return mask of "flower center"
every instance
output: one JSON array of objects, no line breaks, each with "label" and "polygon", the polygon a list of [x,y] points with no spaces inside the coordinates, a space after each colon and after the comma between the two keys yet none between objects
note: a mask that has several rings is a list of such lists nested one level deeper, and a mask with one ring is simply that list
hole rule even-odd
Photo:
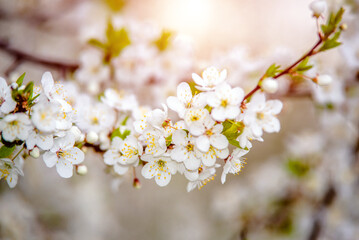
[{"label": "flower center", "polygon": [[187,151],[193,151],[194,147],[194,145],[190,143],[188,143],[186,147]]},{"label": "flower center", "polygon": [[264,113],[260,112],[258,112],[257,115],[257,119],[261,120],[264,119],[264,115],[265,117]]},{"label": "flower center", "polygon": [[221,105],[222,107],[226,107],[228,104],[228,103],[227,99],[225,99],[221,101]]},{"label": "flower center", "polygon": [[206,133],[205,134],[209,136],[213,135],[213,133],[211,129],[206,130]]}]

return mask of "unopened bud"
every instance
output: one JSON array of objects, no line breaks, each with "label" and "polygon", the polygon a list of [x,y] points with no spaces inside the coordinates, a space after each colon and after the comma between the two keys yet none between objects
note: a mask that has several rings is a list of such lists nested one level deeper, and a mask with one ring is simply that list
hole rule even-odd
[{"label": "unopened bud", "polygon": [[267,78],[263,80],[261,84],[261,87],[265,92],[270,93],[275,93],[278,89],[278,82],[272,78]]},{"label": "unopened bud", "polygon": [[82,175],[82,176],[87,174],[88,172],[87,166],[80,164],[82,165],[77,165],[76,168],[76,172],[78,175]]},{"label": "unopened bud", "polygon": [[34,158],[38,158],[40,156],[40,152],[39,148],[35,147],[30,151],[30,156],[32,156]]},{"label": "unopened bud", "polygon": [[313,79],[314,82],[321,86],[331,85],[330,84],[332,83],[332,77],[329,75],[320,75]]},{"label": "unopened bud", "polygon": [[141,188],[141,184],[138,178],[134,178],[133,185],[134,188],[139,189]]},{"label": "unopened bud", "polygon": [[310,8],[313,12],[313,16],[317,18],[318,18],[323,14],[327,7],[327,3],[323,0],[315,0],[317,1],[313,1],[310,5]]},{"label": "unopened bud", "polygon": [[84,142],[85,138],[85,136],[82,132],[79,137],[79,140],[76,142]]},{"label": "unopened bud", "polygon": [[340,25],[340,30],[344,31],[347,30],[348,26],[348,25],[344,23]]},{"label": "unopened bud", "polygon": [[81,138],[81,133],[80,129],[76,126],[72,126],[70,130],[73,134],[75,136],[75,140],[76,142],[80,142]]},{"label": "unopened bud", "polygon": [[23,85],[19,87],[19,88],[17,89],[21,91],[25,89],[25,85]]},{"label": "unopened bud", "polygon": [[11,89],[15,89],[19,86],[18,85],[16,82],[12,82],[14,83],[11,83],[10,87],[11,85]]},{"label": "unopened bud", "polygon": [[97,133],[93,131],[91,131],[87,134],[86,139],[86,141],[91,144],[92,144],[98,141],[99,138]]}]

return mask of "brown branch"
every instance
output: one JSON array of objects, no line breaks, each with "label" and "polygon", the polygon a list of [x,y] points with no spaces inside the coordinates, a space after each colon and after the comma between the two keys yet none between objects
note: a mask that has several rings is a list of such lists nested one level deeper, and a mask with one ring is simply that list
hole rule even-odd
[{"label": "brown branch", "polygon": [[79,66],[77,63],[65,63],[60,61],[52,60],[47,59],[32,55],[23,51],[10,47],[8,43],[4,41],[0,41],[0,50],[2,50],[11,55],[15,57],[15,60],[13,64],[9,67],[5,73],[6,77],[7,76],[14,70],[23,62],[26,61],[41,65],[48,67],[55,68],[62,71],[68,71],[72,72],[76,70]]},{"label": "brown branch", "polygon": [[[321,37],[316,44],[312,47],[310,51],[295,62],[284,70],[273,77],[275,79],[276,79],[286,74],[290,73],[290,72],[292,69],[306,58],[310,56],[312,56],[318,53],[314,50],[323,42],[323,39]],[[244,102],[244,101],[250,97],[259,90],[262,88],[259,85],[260,81],[264,78],[265,78],[265,74],[259,81],[256,87],[250,92],[246,95],[242,101],[243,104]]]}]

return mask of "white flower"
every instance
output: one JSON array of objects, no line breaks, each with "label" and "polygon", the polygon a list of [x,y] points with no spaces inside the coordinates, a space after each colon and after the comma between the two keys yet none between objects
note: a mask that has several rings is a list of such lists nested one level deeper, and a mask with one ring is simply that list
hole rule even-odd
[{"label": "white flower", "polygon": [[100,102],[96,102],[91,99],[87,97],[82,97],[81,102],[78,102],[76,107],[77,111],[76,118],[76,124],[80,129],[86,133],[93,131],[97,133],[104,131],[110,131],[113,127],[115,123],[116,117],[115,111],[106,104]]},{"label": "white flower", "polygon": [[87,84],[94,82],[98,83],[99,82],[103,82],[110,79],[110,70],[109,66],[105,65],[102,60],[102,52],[92,48],[93,49],[88,49],[80,53],[80,63],[81,67],[76,71],[75,75],[77,80],[82,83]]},{"label": "white flower", "polygon": [[57,102],[53,103],[45,101],[41,101],[33,106],[32,108],[31,115],[31,119],[36,128],[44,132],[52,132],[56,130],[57,122],[58,118],[59,119],[61,107]]},{"label": "white flower", "polygon": [[221,124],[215,124],[216,122],[209,118],[204,122],[205,130],[204,134],[199,136],[196,140],[196,144],[197,148],[203,152],[207,152],[209,149],[211,144],[214,148],[220,149],[224,149],[228,147],[228,142],[227,138],[223,135],[221,133],[223,129],[223,125]]},{"label": "white flower", "polygon": [[155,178],[156,183],[160,186],[162,187],[168,185],[171,179],[171,176],[177,172],[177,165],[170,157],[162,155],[160,156],[144,155],[140,158],[144,161],[148,162],[142,169],[141,174],[142,172],[143,177],[147,178],[148,179]]},{"label": "white flower", "polygon": [[198,175],[197,179],[189,182],[187,186],[187,191],[189,192],[196,188],[200,189],[209,182],[214,179],[216,170],[216,169],[221,165],[217,164],[212,167],[200,167],[198,170]]},{"label": "white flower", "polygon": [[207,152],[203,152],[198,150],[196,150],[196,156],[201,159],[202,163],[206,166],[209,167],[213,166],[216,162],[216,158],[219,157],[220,159],[224,159],[228,156],[229,152],[228,148],[220,149],[218,149],[212,146],[211,145]]},{"label": "white flower", "polygon": [[12,98],[11,90],[9,86],[7,85],[6,80],[0,77],[0,113],[8,114],[14,110],[16,106],[16,103]]},{"label": "white flower", "polygon": [[323,14],[327,7],[327,4],[325,0],[316,0],[311,3],[309,7],[313,11],[313,15],[316,17],[318,17],[322,14]]},{"label": "white flower", "polygon": [[146,148],[145,153],[157,156],[162,154],[167,150],[166,141],[166,140],[162,131],[155,129],[149,129],[145,131],[142,136],[144,138],[144,142],[146,146]]},{"label": "white flower", "polygon": [[15,139],[26,140],[29,135],[30,130],[34,129],[29,118],[26,114],[22,113],[14,113],[16,114],[11,114],[4,117],[0,122],[0,129],[2,132],[2,136],[5,140],[9,142],[13,142]]},{"label": "white flower", "polygon": [[226,175],[229,173],[236,174],[241,171],[241,167],[242,169],[244,162],[245,164],[244,159],[240,158],[244,155],[248,153],[248,150],[247,150],[236,148],[228,158],[225,165],[224,165],[222,174],[221,179],[223,185],[226,180]]},{"label": "white flower", "polygon": [[203,134],[205,132],[204,121],[208,118],[210,117],[209,114],[208,110],[203,108],[192,108],[188,110],[187,110],[185,114],[184,119],[185,122],[188,127],[189,132],[193,135],[196,136]]},{"label": "white flower", "polygon": [[24,176],[22,175],[24,175],[22,170],[23,160],[21,156],[19,156],[13,161],[7,158],[4,158],[0,159],[0,179],[4,178],[7,182],[10,188],[14,188],[16,186],[18,179],[18,175]]},{"label": "white flower", "polygon": [[218,121],[223,121],[226,119],[234,119],[239,115],[240,111],[240,104],[244,97],[244,92],[241,88],[237,87],[232,89],[227,83],[223,83],[215,89],[215,92],[208,93],[207,101],[209,106],[213,107],[211,112],[211,116]]},{"label": "white flower", "polygon": [[275,116],[281,111],[283,104],[279,100],[275,100],[265,101],[265,95],[262,93],[257,93],[252,96],[250,103],[247,105],[247,109],[244,114],[244,118],[243,120],[245,125],[251,128],[252,132],[254,136],[259,138],[263,134],[263,130],[268,133],[277,132],[280,130],[280,124],[279,120]]},{"label": "white flower", "polygon": [[36,146],[42,149],[43,150],[49,150],[53,145],[53,134],[45,133],[40,131],[36,129],[33,129],[26,140],[26,145],[27,149],[31,150],[32,149]]},{"label": "white flower", "polygon": [[137,139],[133,136],[129,136],[124,140],[118,137],[113,138],[110,149],[104,153],[104,159],[105,163],[109,165],[113,165],[115,172],[121,175],[125,174],[128,171],[129,167],[137,166],[139,160],[139,156],[142,155],[142,146]]},{"label": "white flower", "polygon": [[179,117],[183,118],[185,113],[186,109],[192,108],[201,108],[205,107],[206,103],[206,99],[205,94],[200,93],[192,97],[192,93],[190,87],[187,82],[181,82],[177,87],[177,97],[175,97],[171,96],[167,98],[167,104],[169,108],[178,113]]},{"label": "white flower", "polygon": [[101,96],[101,101],[108,105],[109,106],[116,109],[120,111],[132,111],[138,107],[138,104],[135,96],[133,95],[127,95],[121,92],[119,92],[113,89],[106,89],[102,98]]},{"label": "white flower", "polygon": [[345,91],[343,82],[342,82],[338,80],[334,80],[336,81],[332,81],[329,85],[318,86],[318,84],[311,84],[312,89],[311,87],[313,97],[316,103],[323,104],[323,105],[328,104],[340,105],[341,104],[345,101]]},{"label": "white flower", "polygon": [[73,174],[73,165],[83,162],[84,158],[84,154],[78,147],[74,147],[75,141],[74,137],[72,133],[68,132],[64,137],[61,137],[54,140],[54,144],[52,148],[48,151],[43,154],[43,159],[47,167],[51,168],[56,165],[56,169],[59,175],[64,178],[70,178]]},{"label": "white flower", "polygon": [[236,140],[238,141],[241,148],[245,148],[250,149],[252,146],[251,140],[263,141],[262,137],[258,137],[254,136],[254,135],[251,128],[246,126],[245,125],[241,133]]},{"label": "white flower", "polygon": [[62,107],[64,112],[68,112],[73,110],[72,109],[71,105],[64,100],[66,98],[65,93],[63,86],[64,85],[59,84],[55,84],[52,76],[50,72],[45,72],[42,77],[41,81],[43,92],[49,101],[54,102],[54,101],[60,103]]},{"label": "white flower", "polygon": [[174,147],[170,154],[172,159],[178,162],[183,162],[186,168],[190,170],[194,170],[199,168],[201,161],[196,155],[195,139],[194,139],[189,133],[187,137],[187,133],[183,130],[178,130],[173,133],[172,138],[172,142],[174,145]]},{"label": "white flower", "polygon": [[209,91],[214,89],[214,88],[225,80],[227,76],[227,71],[223,69],[220,73],[215,67],[210,67],[206,69],[205,69],[202,74],[202,78],[193,72],[192,77],[195,82],[195,83],[200,86],[196,86],[196,88],[202,91]]},{"label": "white flower", "polygon": [[129,164],[133,164],[139,161],[139,156],[143,154],[142,153],[143,149],[142,146],[137,139],[133,136],[129,136],[124,140],[120,139],[122,138],[117,137],[113,138],[110,149],[105,154],[105,163],[110,165],[114,165],[112,164],[117,161],[122,164],[125,165]]},{"label": "white flower", "polygon": [[273,94],[273,93],[277,92],[277,91],[279,87],[278,82],[272,78],[266,78],[262,81],[261,86],[261,90],[262,88],[265,92]]}]

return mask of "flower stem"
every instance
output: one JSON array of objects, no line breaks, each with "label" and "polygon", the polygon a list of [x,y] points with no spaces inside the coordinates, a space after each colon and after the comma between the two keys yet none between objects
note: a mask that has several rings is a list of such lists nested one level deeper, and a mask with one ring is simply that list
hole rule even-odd
[{"label": "flower stem", "polygon": [[25,148],[24,145],[23,146],[19,151],[11,160],[13,162],[23,150]]}]

